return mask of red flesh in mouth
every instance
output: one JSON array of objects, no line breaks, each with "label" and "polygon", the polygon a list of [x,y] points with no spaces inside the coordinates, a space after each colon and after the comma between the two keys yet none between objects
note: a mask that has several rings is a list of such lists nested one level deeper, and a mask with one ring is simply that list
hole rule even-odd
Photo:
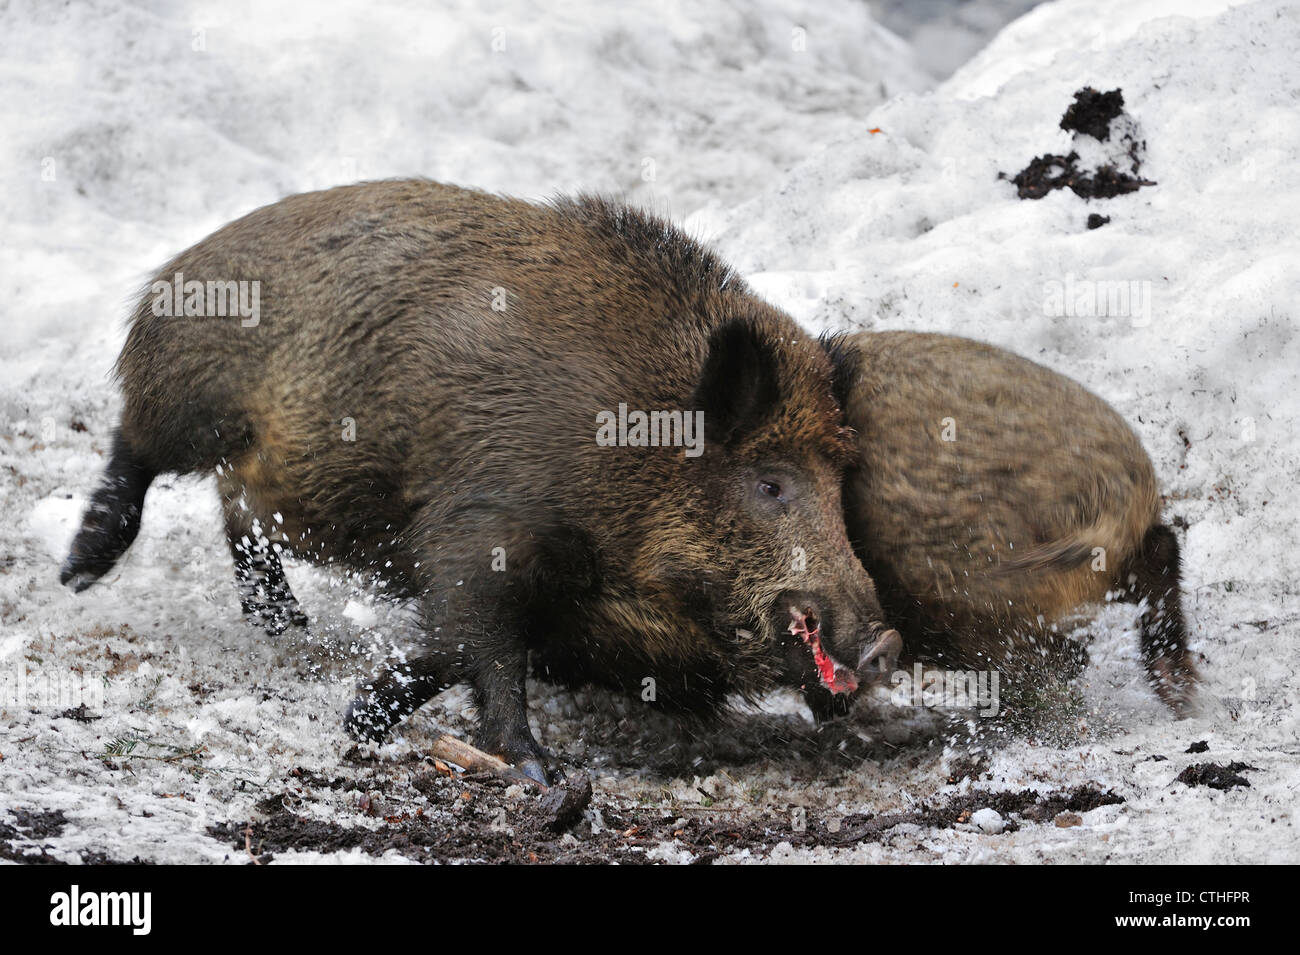
[{"label": "red flesh in mouth", "polygon": [[818,622],[810,631],[808,624],[808,615],[791,606],[790,611],[791,621],[789,632],[800,637],[811,650],[820,681],[825,687],[835,694],[853,692],[857,690],[858,684],[855,674],[832,659],[822,648],[820,637],[820,626]]}]

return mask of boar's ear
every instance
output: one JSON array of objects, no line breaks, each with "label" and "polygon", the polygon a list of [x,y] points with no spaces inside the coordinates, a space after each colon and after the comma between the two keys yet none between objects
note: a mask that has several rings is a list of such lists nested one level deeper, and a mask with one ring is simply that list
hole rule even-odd
[{"label": "boar's ear", "polygon": [[704,426],[707,440],[724,446],[736,442],[757,428],[775,409],[781,397],[778,357],[771,342],[750,322],[742,319],[733,319],[715,330],[710,339],[709,350],[693,398],[693,408],[704,412]]},{"label": "boar's ear", "polygon": [[838,406],[842,409],[847,409],[853,385],[857,377],[860,360],[860,354],[845,332],[823,333],[819,338],[819,342],[830,360],[832,369],[832,394]]}]

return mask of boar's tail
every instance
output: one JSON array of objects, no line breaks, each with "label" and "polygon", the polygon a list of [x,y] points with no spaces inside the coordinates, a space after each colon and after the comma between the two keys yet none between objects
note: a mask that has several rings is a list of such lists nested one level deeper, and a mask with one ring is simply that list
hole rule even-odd
[{"label": "boar's tail", "polygon": [[1041,573],[1066,572],[1092,562],[1094,572],[1109,569],[1113,573],[1142,548],[1142,542],[1149,529],[1158,522],[1160,501],[1153,475],[1146,469],[1133,484],[1106,486],[1095,495],[1091,518],[1080,521],[1072,528],[1067,525],[1056,538],[1019,549],[1004,551],[1005,558],[994,566],[993,574]]},{"label": "boar's tail", "polygon": [[1069,570],[1082,565],[1095,557],[1095,551],[1100,545],[1092,534],[1081,534],[1035,546],[1015,556],[1001,561],[993,567],[993,573],[1001,575],[1036,572]]},{"label": "boar's tail", "polygon": [[1132,505],[1123,511],[1111,511],[1093,522],[1055,539],[1011,552],[993,568],[995,574],[1066,572],[1091,562],[1099,562],[1093,569],[1101,571],[1110,566],[1119,567],[1141,544],[1144,534],[1154,521],[1150,505],[1135,496]]},{"label": "boar's tail", "polygon": [[142,463],[119,430],[114,437],[109,462],[100,484],[87,506],[80,529],[74,539],[60,574],[60,582],[78,592],[83,591],[109,571],[134,540],[139,530],[145,494],[157,472]]}]

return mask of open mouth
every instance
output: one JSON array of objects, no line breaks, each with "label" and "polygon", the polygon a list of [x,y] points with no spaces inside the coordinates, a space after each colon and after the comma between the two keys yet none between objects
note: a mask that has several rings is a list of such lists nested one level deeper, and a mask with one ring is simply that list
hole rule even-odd
[{"label": "open mouth", "polygon": [[858,688],[858,681],[853,671],[834,660],[826,653],[821,644],[820,621],[811,611],[802,611],[792,605],[789,609],[791,620],[789,632],[798,636],[811,651],[821,684],[835,694],[855,692]]}]

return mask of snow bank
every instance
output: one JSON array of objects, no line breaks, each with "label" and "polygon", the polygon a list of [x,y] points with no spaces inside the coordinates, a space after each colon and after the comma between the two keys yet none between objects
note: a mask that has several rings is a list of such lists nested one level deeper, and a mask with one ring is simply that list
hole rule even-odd
[{"label": "snow bank", "polygon": [[[1300,566],[1293,543],[1298,511],[1284,491],[1300,460],[1300,341],[1295,330],[1300,288],[1300,194],[1293,177],[1300,154],[1300,116],[1294,111],[1294,44],[1300,37],[1300,14],[1291,3],[1262,3],[1203,18],[1138,16],[1134,4],[1078,3],[1041,6],[1013,26],[973,63],[932,94],[903,95],[872,112],[867,132],[834,141],[766,192],[713,223],[723,248],[767,293],[814,327],[900,328],[951,332],[995,341],[1078,378],[1115,403],[1140,430],[1171,498],[1169,516],[1188,520],[1190,588],[1259,585],[1293,593]],[[1071,136],[1056,126],[1075,89],[1119,89],[1147,144],[1143,174],[1159,184],[1118,198],[1087,202],[1064,190],[1027,202],[998,173],[1013,175],[1037,154],[1069,152]],[[1058,314],[1063,291],[1103,290],[1108,281],[1136,282],[1150,296],[1120,315]],[[1080,24],[1096,16],[1123,39],[1098,47],[1079,39]],[[997,93],[987,97],[988,58],[1005,49]],[[1091,212],[1110,217],[1110,223],[1093,231],[1084,225]]]}]

